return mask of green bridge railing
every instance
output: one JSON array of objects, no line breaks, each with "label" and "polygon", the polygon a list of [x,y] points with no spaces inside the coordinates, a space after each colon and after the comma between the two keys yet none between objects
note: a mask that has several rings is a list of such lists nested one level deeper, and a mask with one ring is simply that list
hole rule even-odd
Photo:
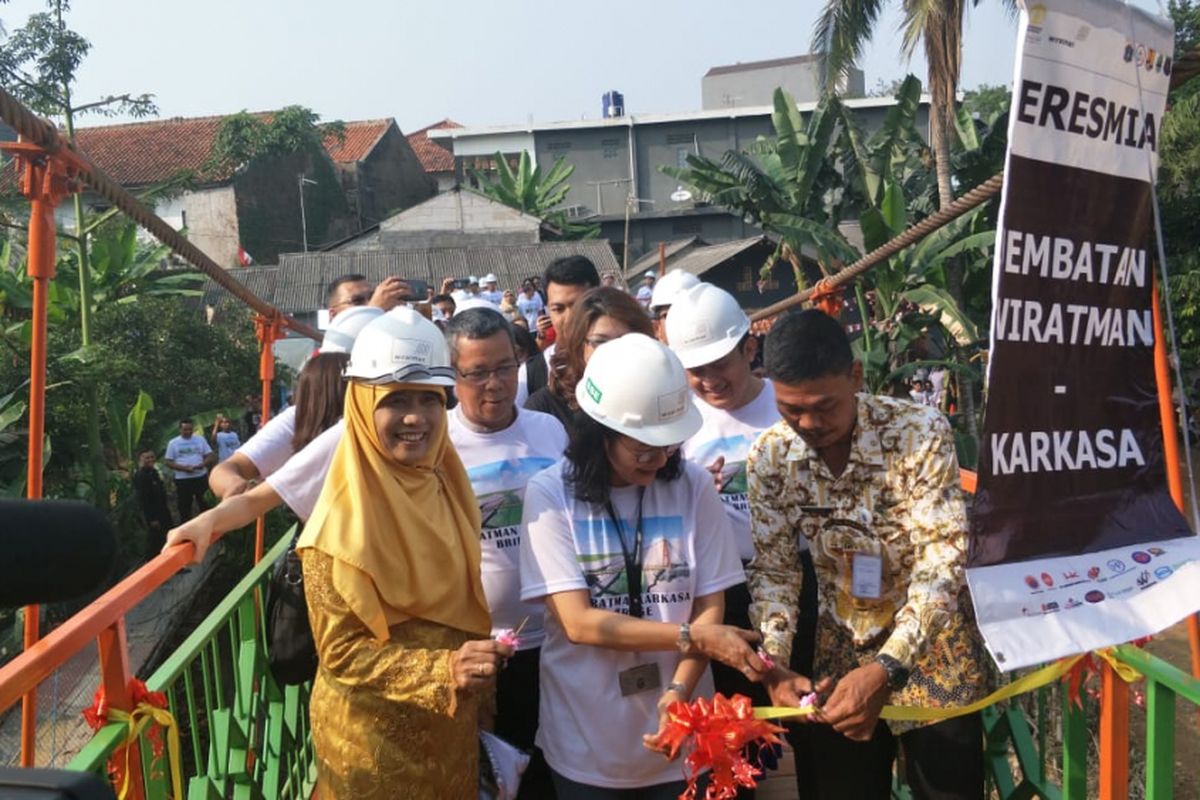
[{"label": "green bridge railing", "polygon": [[[146,681],[147,690],[163,692],[180,729],[186,800],[216,800],[229,797],[250,800],[309,800],[315,780],[312,745],[309,738],[307,687],[278,687],[267,666],[263,619],[266,589],[275,560],[285,552],[293,536],[289,531]],[[67,768],[104,774],[108,760],[122,744],[129,728],[123,723],[104,725]],[[144,731],[141,737],[142,772],[148,798],[168,798],[171,788],[167,755],[155,759]]]},{"label": "green bridge railing", "polygon": [[[146,681],[148,690],[164,692],[181,731],[186,800],[216,800],[230,797],[251,800],[309,800],[315,783],[314,755],[309,735],[307,687],[279,687],[269,674],[262,618],[267,584],[275,561],[284,553],[293,536],[286,533],[187,639]],[[1083,709],[1069,701],[1066,691],[1057,691],[1061,708],[1049,700],[1055,693],[1046,688],[1038,691],[1029,715],[1013,700],[984,711],[985,753],[989,779],[1001,800],[1086,800],[1089,796],[1089,776],[1095,777],[1103,767],[1089,763],[1089,710],[1096,702],[1084,694]],[[1145,742],[1134,749],[1145,754],[1145,797],[1151,800],[1174,799],[1176,700],[1200,707],[1200,681],[1140,648],[1126,645],[1112,649],[1116,659],[1137,671],[1145,679]],[[128,730],[125,724],[113,723],[102,728],[67,768],[104,774],[108,760],[121,746]],[[140,750],[147,798],[169,798],[171,785],[166,755],[156,760],[143,732]],[[908,798],[907,788],[898,780],[893,797]],[[1048,740],[1056,728],[1058,735],[1053,758]],[[1047,769],[1052,759],[1060,769]]]}]

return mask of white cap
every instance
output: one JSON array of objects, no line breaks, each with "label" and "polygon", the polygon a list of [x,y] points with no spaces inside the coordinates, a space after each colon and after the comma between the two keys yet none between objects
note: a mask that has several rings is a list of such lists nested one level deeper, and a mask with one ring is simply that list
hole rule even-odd
[{"label": "white cap", "polygon": [[461,303],[457,303],[455,311],[456,314],[472,309],[483,308],[499,312],[499,306],[482,297],[468,295]]},{"label": "white cap", "polygon": [[665,323],[666,336],[671,348],[687,369],[694,369],[718,360],[733,350],[750,329],[750,321],[733,296],[718,287],[704,282],[676,294]]},{"label": "white cap", "polygon": [[449,350],[441,330],[432,322],[411,308],[400,306],[375,319],[362,329],[355,341],[345,373],[346,377],[372,383],[386,383],[397,382],[445,386],[454,386],[454,372],[450,364]]},{"label": "white cap", "polygon": [[677,357],[658,341],[642,334],[630,333],[599,346],[592,355],[576,388],[576,399],[582,411],[606,427],[651,446],[666,446],[681,443],[700,430],[703,418],[692,400],[685,370]]},{"label": "white cap", "polygon": [[492,273],[489,273],[482,278],[481,283],[485,284],[492,283],[498,283],[498,279],[496,275]]},{"label": "white cap", "polygon": [[675,269],[665,274],[659,282],[655,285],[649,307],[671,306],[679,292],[700,284],[700,279],[691,273],[681,269]]},{"label": "white cap", "polygon": [[370,306],[353,306],[336,315],[326,331],[319,349],[320,353],[350,353],[357,336],[366,325],[384,313],[381,308]]},{"label": "white cap", "polygon": [[478,284],[479,282],[478,278],[473,275],[468,277],[468,283],[471,284]]}]

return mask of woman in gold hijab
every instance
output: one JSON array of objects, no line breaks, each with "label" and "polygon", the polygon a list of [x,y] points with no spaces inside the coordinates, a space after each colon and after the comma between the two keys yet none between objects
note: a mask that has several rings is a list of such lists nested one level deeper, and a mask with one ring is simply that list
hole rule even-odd
[{"label": "woman in gold hijab", "polygon": [[489,689],[510,647],[489,640],[490,621],[480,578],[479,515],[466,472],[447,438],[445,386],[454,383],[447,347],[436,326],[408,309],[397,309],[369,324],[359,335],[351,355],[344,415],[345,428],[318,503],[296,547],[303,560],[306,597],[320,664],[309,705],[321,800],[359,798],[468,798],[478,791],[477,707],[482,690]]}]

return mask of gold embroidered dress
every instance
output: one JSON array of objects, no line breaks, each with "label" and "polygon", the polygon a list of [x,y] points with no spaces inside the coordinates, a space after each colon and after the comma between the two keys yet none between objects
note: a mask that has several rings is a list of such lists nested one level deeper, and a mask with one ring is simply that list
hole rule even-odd
[{"label": "gold embroidered dress", "polygon": [[[888,700],[895,705],[958,706],[985,696],[991,679],[965,586],[966,513],[952,434],[947,420],[935,410],[891,398],[860,394],[849,460],[843,474],[835,478],[815,451],[783,421],[763,432],[748,455],[748,496],[756,557],[746,571],[752,597],[751,618],[765,636],[765,648],[787,664],[796,627],[802,576],[796,537],[807,538],[818,577],[818,601],[814,669],[815,677],[839,677],[885,653],[912,671],[908,684]],[[852,585],[856,553],[879,561],[880,573],[877,599],[856,598]],[[897,733],[912,725],[891,724]]]},{"label": "gold embroidered dress", "polygon": [[346,432],[337,449],[322,494],[297,547],[303,560],[305,589],[320,664],[309,704],[320,800],[372,798],[474,798],[478,790],[477,698],[456,692],[450,668],[453,652],[469,639],[489,637],[490,623],[479,573],[478,511],[466,473],[448,441],[444,414],[426,456],[416,465],[399,464],[379,445],[373,422],[374,407],[393,390],[431,391],[431,387],[399,384],[376,386],[350,382],[345,403]]}]

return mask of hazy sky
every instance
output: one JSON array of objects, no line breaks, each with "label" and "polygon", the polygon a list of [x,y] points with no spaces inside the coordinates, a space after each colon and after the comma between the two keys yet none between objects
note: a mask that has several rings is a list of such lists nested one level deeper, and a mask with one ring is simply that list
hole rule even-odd
[{"label": "hazy sky", "polygon": [[[75,95],[81,103],[113,93],[153,93],[163,116],[191,116],[271,109],[291,104],[306,105],[326,120],[395,117],[403,130],[413,130],[447,117],[472,126],[599,117],[603,91],[622,90],[629,114],[699,109],[701,77],[710,66],[808,53],[812,27],[821,0],[762,1],[748,0],[609,0],[588,5],[570,0],[423,0],[339,0],[335,2],[263,0],[74,0],[67,24],[93,43],[81,69]],[[963,87],[1011,82],[1016,25],[998,0],[984,0],[968,13],[964,51]],[[862,61],[868,89],[911,71],[924,78],[924,63],[918,54],[909,65],[901,59],[895,0]],[[0,8],[0,20],[7,31],[23,25],[29,13],[45,8],[42,0],[11,0]],[[1138,0],[1137,5],[1158,7],[1152,0]]]}]

